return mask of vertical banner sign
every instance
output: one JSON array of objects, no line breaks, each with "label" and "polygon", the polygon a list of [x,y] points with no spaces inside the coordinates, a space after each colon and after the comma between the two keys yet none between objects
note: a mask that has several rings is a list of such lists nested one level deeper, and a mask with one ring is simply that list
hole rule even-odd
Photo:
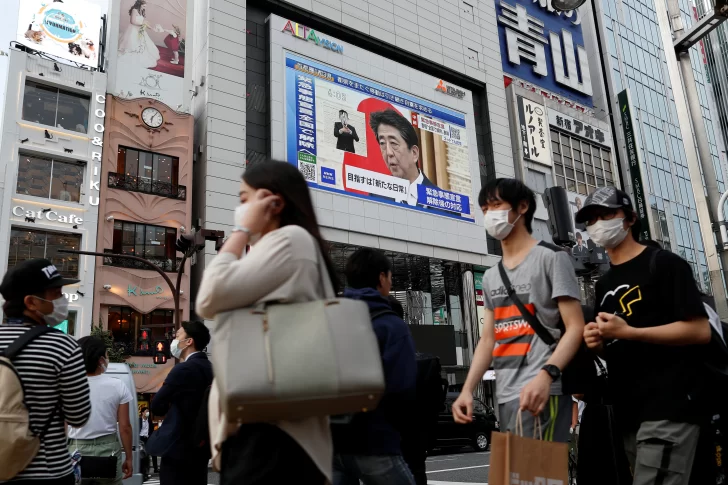
[{"label": "vertical banner sign", "polygon": [[549,127],[544,106],[519,96],[518,95],[519,132],[522,144],[522,150],[523,158],[534,162],[549,166],[552,166]]},{"label": "vertical banner sign", "polygon": [[640,239],[651,239],[650,231],[647,202],[642,180],[641,165],[638,146],[635,139],[634,119],[631,113],[631,107],[630,98],[627,88],[618,94],[618,99],[622,124],[626,147],[630,175],[634,196],[635,207],[641,223]]},{"label": "vertical banner sign", "polygon": [[175,0],[120,0],[119,30],[115,95],[125,99],[144,97],[158,100],[179,111],[185,103],[186,95],[184,88],[184,82],[186,63],[186,43],[187,2]]}]

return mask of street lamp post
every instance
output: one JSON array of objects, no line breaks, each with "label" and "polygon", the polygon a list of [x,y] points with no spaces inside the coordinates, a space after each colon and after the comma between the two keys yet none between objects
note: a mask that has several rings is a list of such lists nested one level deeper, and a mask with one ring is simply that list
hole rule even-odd
[{"label": "street lamp post", "polygon": [[[728,271],[728,252],[725,245],[726,230],[722,217],[722,198],[718,187],[717,176],[713,163],[708,136],[705,129],[701,103],[693,72],[689,49],[728,19],[728,0],[716,0],[713,11],[707,14],[689,29],[685,29],[678,0],[667,0],[667,11],[674,39],[673,45],[680,70],[687,108],[692,124],[697,150],[696,158],[688,156],[688,167],[695,194],[696,209],[703,224],[702,228],[706,258],[710,275],[711,284],[718,314],[723,318],[728,318],[728,296],[725,291],[721,271]],[[713,243],[713,238],[715,225],[711,228],[704,226],[706,219],[720,226],[721,240],[717,249]],[[704,182],[707,197],[703,199],[697,194],[702,194]],[[686,147],[693,140],[685,140]]]}]

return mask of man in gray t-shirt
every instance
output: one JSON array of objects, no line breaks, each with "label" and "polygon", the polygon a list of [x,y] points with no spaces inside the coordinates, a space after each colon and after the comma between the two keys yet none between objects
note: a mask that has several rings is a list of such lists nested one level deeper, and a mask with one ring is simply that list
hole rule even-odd
[{"label": "man in gray t-shirt", "polygon": [[[475,351],[470,370],[461,394],[453,405],[453,415],[457,423],[468,423],[472,418],[472,392],[492,362],[496,375],[496,391],[502,431],[514,431],[518,414],[522,412],[524,436],[533,437],[534,416],[539,416],[544,440],[568,442],[572,413],[572,398],[561,394],[561,372],[575,355],[581,343],[584,323],[580,302],[580,288],[568,253],[553,245],[537,241],[531,235],[531,225],[536,206],[534,193],[520,181],[513,179],[497,179],[487,184],[480,193],[479,202],[484,213],[486,230],[493,237],[502,241],[503,264],[516,296],[552,335],[558,343],[549,347],[535,332],[508,293],[497,266],[489,269],[483,279],[485,310],[481,340]],[[559,329],[561,320],[565,326]]]}]

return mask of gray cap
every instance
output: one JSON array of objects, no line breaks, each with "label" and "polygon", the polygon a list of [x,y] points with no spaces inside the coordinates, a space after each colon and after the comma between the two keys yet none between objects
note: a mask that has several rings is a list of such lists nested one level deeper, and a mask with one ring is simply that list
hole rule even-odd
[{"label": "gray cap", "polygon": [[632,209],[632,202],[628,195],[624,192],[614,187],[601,187],[590,194],[586,199],[581,209],[576,213],[575,220],[576,223],[583,223],[587,221],[587,215],[592,207],[602,207],[612,209],[627,208]]}]

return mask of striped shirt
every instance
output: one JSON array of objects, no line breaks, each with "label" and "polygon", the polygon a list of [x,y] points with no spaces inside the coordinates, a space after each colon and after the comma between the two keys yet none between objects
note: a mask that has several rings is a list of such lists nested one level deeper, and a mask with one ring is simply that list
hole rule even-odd
[{"label": "striped shirt", "polygon": [[[73,426],[82,427],[90,417],[91,409],[88,380],[85,371],[82,353],[74,338],[59,331],[51,331],[38,337],[30,343],[18,354],[13,363],[21,378],[25,389],[25,399],[30,411],[30,423],[33,430],[39,432],[53,414],[52,421],[45,436],[41,439],[40,448],[32,463],[14,479],[47,479],[64,477],[73,473],[70,457],[67,445],[64,421]],[[31,327],[27,325],[0,325],[0,350],[4,350],[11,343]],[[58,412],[54,412],[58,405]]]}]

